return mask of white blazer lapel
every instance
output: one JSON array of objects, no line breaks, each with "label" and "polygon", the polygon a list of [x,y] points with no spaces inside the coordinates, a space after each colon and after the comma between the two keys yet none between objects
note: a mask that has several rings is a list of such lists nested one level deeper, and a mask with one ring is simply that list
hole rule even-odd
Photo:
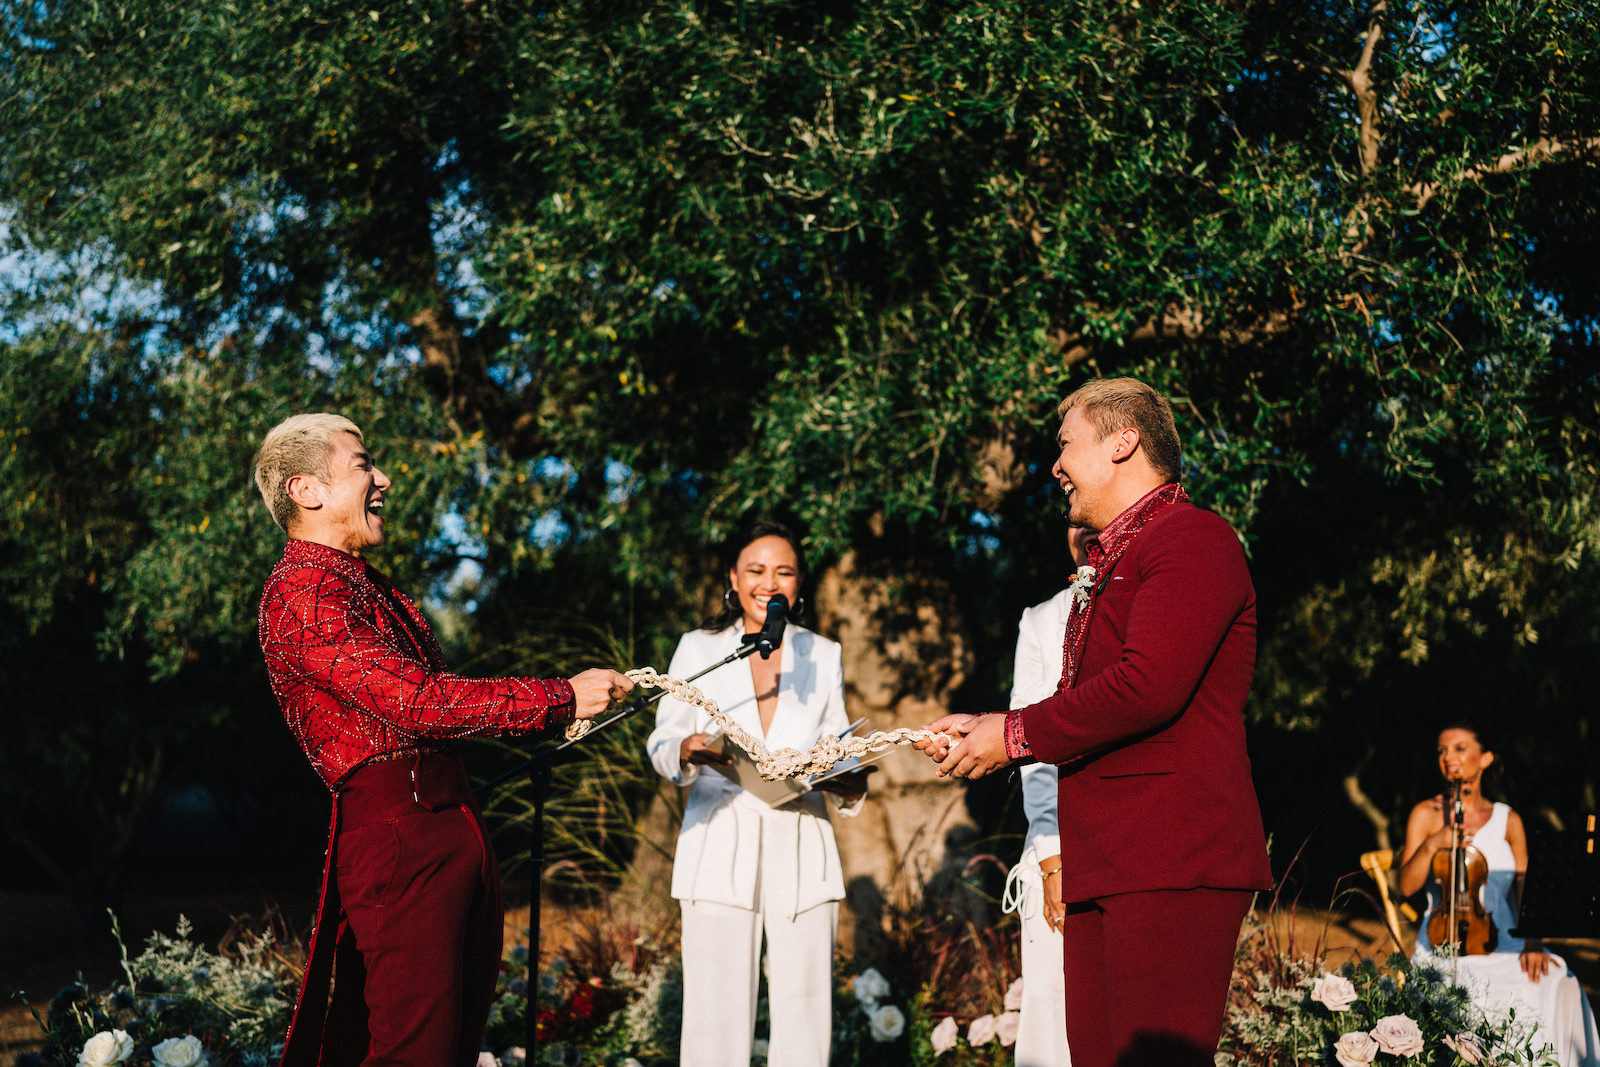
[{"label": "white blazer lapel", "polygon": [[817,672],[813,651],[814,635],[802,629],[794,628],[789,630],[783,645],[778,707],[774,723],[775,741],[768,747],[791,747],[804,750],[815,743],[819,710],[827,695],[817,693]]},{"label": "white blazer lapel", "polygon": [[[721,709],[732,717],[747,731],[757,738],[762,736],[753,678],[747,659],[740,659],[707,677],[717,679],[716,688],[723,699],[718,701]],[[737,649],[744,634],[742,622],[737,622],[718,635],[721,655],[726,656]]]}]

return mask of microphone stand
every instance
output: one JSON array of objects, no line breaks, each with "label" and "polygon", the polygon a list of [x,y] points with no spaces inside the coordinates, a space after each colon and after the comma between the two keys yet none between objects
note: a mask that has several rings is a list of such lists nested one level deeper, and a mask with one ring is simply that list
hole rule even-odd
[{"label": "microphone stand", "polygon": [[[542,877],[544,866],[544,815],[554,759],[563,751],[659,700],[667,691],[658,689],[653,694],[635,699],[610,718],[594,726],[581,738],[565,740],[559,744],[542,744],[521,764],[477,786],[474,791],[480,795],[511,778],[526,773],[533,796],[533,815],[530,846],[531,886],[530,902],[528,1004],[525,1020],[525,1064],[537,1064],[537,1004],[539,953],[541,934]],[[783,623],[776,625],[776,641],[768,627],[742,639],[740,647],[728,656],[684,680],[690,683],[719,668],[759,652],[764,659],[770,657],[781,638]]]},{"label": "microphone stand", "polygon": [[1464,892],[1465,873],[1463,780],[1457,778],[1454,783],[1452,811],[1453,838],[1450,869],[1451,882],[1448,893],[1447,905],[1452,931],[1456,936],[1456,950],[1452,959],[1452,983],[1459,982],[1459,957],[1464,950],[1466,937],[1465,923],[1459,920],[1460,897]]}]

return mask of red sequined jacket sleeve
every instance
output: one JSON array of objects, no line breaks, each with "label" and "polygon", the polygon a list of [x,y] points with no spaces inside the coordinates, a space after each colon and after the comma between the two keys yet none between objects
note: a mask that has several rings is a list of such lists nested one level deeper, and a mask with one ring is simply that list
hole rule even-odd
[{"label": "red sequined jacket sleeve", "polygon": [[573,719],[574,696],[567,680],[526,678],[472,679],[449,673],[430,628],[415,604],[392,588],[386,578],[350,555],[311,542],[291,541],[265,584],[258,633],[272,687],[288,724],[318,774],[331,787],[361,762],[396,749],[468,735],[520,733],[562,727]]}]

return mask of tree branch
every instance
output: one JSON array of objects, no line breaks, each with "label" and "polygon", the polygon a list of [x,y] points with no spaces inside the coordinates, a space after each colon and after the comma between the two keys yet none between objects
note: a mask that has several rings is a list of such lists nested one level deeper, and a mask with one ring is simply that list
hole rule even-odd
[{"label": "tree branch", "polygon": [[[1261,343],[1288,332],[1297,323],[1303,304],[1296,302],[1291,305],[1260,313],[1249,319],[1229,322],[1210,320],[1197,308],[1170,304],[1138,325],[1121,339],[1123,344],[1141,344],[1165,341],[1207,339],[1231,348],[1246,347]],[[1063,366],[1069,366],[1095,355],[1104,347],[1105,342],[1059,323],[1051,326],[1047,333]]]},{"label": "tree branch", "polygon": [[1376,168],[1382,136],[1378,121],[1378,94],[1373,81],[1372,70],[1377,45],[1382,35],[1383,21],[1387,8],[1387,0],[1377,0],[1370,9],[1368,27],[1362,52],[1354,68],[1340,73],[1356,98],[1360,125],[1359,158],[1362,175],[1368,175]]},{"label": "tree branch", "polygon": [[[1600,157],[1600,136],[1589,136],[1570,140],[1561,140],[1543,137],[1521,148],[1504,152],[1490,163],[1465,169],[1456,178],[1456,183],[1465,184],[1480,181],[1492,175],[1507,174],[1519,168],[1562,159],[1579,159],[1587,157]],[[1424,208],[1446,185],[1442,182],[1416,182],[1406,188],[1416,199],[1418,211]]]}]

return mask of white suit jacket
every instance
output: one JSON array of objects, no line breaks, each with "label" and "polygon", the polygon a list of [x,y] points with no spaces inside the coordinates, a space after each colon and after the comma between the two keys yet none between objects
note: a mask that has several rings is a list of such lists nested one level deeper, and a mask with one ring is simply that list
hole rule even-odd
[{"label": "white suit jacket", "polygon": [[[1010,696],[1010,708],[1027,707],[1054,693],[1062,675],[1065,631],[1073,602],[1069,589],[1063,589],[1050,599],[1025,610],[1021,618],[1015,654],[1014,681]],[[1037,860],[1060,854],[1058,814],[1058,774],[1055,765],[1036,762],[1025,766],[1021,771],[1024,809],[1028,821],[1027,846],[1033,847]]]},{"label": "white suit jacket", "polygon": [[[792,916],[818,904],[844,898],[844,887],[838,850],[822,793],[809,793],[775,809],[718,773],[696,765],[680,766],[679,747],[685,737],[710,730],[714,723],[703,710],[665,695],[658,705],[656,725],[647,741],[648,754],[659,773],[676,784],[691,786],[676,849],[671,890],[672,897],[756,909],[758,884],[764,882],[776,913]],[[764,742],[771,752],[782,748],[809,749],[824,732],[840,733],[846,726],[840,645],[791,622],[782,645],[777,711]],[[741,660],[719,668],[693,684],[752,735],[763,737],[749,663]],[[720,632],[692,631],[682,636],[667,673],[684,679],[735,651],[744,632],[741,621]],[[839,806],[841,815],[854,815],[860,805]]]}]

